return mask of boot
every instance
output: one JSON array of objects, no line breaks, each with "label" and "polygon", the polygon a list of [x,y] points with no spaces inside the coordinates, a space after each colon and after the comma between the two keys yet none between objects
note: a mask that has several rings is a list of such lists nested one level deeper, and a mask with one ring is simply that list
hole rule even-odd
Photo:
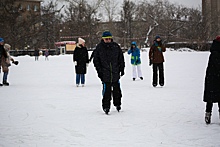
[{"label": "boot", "polygon": [[103,110],[108,116],[109,110],[109,108],[104,108]]},{"label": "boot", "polygon": [[9,86],[9,83],[7,81],[3,81],[3,85],[8,86]]},{"label": "boot", "polygon": [[211,112],[206,112],[205,115],[205,120],[206,124],[210,124],[211,122]]},{"label": "boot", "polygon": [[116,106],[117,111],[119,112],[121,110],[121,106]]},{"label": "boot", "polygon": [[2,86],[4,85],[0,83],[0,86]]}]

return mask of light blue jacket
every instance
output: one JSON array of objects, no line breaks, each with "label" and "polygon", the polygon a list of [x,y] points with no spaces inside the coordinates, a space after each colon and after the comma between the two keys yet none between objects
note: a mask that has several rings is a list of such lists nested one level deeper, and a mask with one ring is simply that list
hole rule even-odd
[{"label": "light blue jacket", "polygon": [[[137,46],[136,42],[132,42],[131,44],[131,48],[128,50],[128,54],[131,54],[131,64],[133,65],[137,65],[141,64],[140,54],[140,50],[141,49],[137,48]],[[135,45],[135,48],[132,48],[132,45]]]}]

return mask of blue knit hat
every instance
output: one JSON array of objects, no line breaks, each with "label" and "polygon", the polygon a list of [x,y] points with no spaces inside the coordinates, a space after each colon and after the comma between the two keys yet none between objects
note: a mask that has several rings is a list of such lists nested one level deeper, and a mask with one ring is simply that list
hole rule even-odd
[{"label": "blue knit hat", "polygon": [[103,40],[105,38],[112,38],[112,33],[111,35],[110,31],[104,31],[102,35]]},{"label": "blue knit hat", "polygon": [[161,39],[162,38],[158,35],[156,35],[155,40],[159,38]]},{"label": "blue knit hat", "polygon": [[0,38],[0,42],[4,42],[4,39],[2,38]]}]

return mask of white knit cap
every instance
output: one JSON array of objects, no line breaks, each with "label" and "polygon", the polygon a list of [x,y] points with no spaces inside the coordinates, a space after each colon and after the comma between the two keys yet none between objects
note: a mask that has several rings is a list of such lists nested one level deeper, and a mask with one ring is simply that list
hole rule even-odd
[{"label": "white knit cap", "polygon": [[85,43],[85,40],[81,38],[78,38],[78,43],[81,44]]},{"label": "white knit cap", "polygon": [[4,44],[4,48],[9,49],[12,47],[8,44]]}]

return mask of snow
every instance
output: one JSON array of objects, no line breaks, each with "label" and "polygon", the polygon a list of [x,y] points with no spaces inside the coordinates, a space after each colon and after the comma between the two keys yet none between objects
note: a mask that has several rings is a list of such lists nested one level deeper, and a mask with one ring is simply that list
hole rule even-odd
[{"label": "snow", "polygon": [[207,126],[204,121],[204,116],[205,104],[202,100],[203,96],[204,80],[209,52],[185,52],[167,51],[164,55],[166,60],[165,65],[165,86],[154,88],[151,86],[152,80],[152,70],[148,63],[148,52],[142,52],[142,71],[144,76],[144,80],[132,81],[131,73],[130,56],[125,53],[126,65],[126,74],[121,80],[121,86],[123,94],[122,105],[122,110],[119,114],[112,105],[111,110],[109,115],[105,115],[101,107],[101,92],[102,86],[97,76],[92,63],[88,66],[88,73],[86,76],[86,83],[85,87],[76,87],[75,82],[75,73],[71,55],[49,56],[49,61],[45,61],[42,55],[38,61],[34,61],[34,57],[27,56],[13,57],[20,62],[18,66],[11,65],[9,77],[10,87],[4,86],[0,88],[1,95],[0,100],[0,147],[70,147],[75,146],[79,147],[83,146],[96,147],[124,147],[160,147],[215,147],[220,146],[219,134],[220,130],[220,121],[218,117],[218,109],[216,103],[213,108],[212,123]]}]

